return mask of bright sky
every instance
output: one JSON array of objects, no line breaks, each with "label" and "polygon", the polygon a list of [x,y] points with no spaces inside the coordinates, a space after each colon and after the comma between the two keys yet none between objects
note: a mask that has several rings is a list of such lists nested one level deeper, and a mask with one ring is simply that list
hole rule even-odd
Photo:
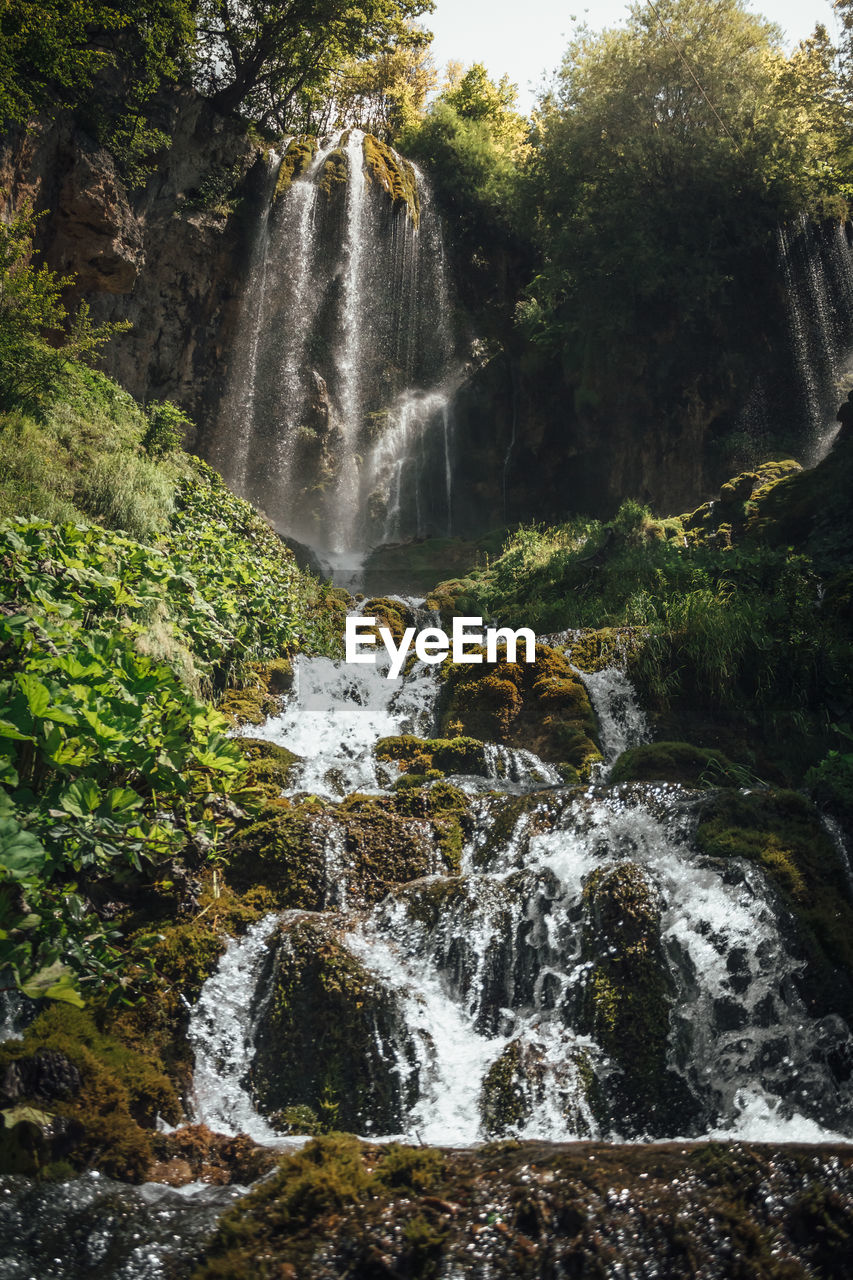
[{"label": "bright sky", "polygon": [[[520,107],[527,112],[532,105],[542,77],[557,68],[575,25],[584,20],[594,29],[622,23],[628,13],[625,0],[478,0],[437,0],[435,12],[422,20],[434,33],[433,55],[440,70],[451,59],[468,65],[475,61],[483,62],[495,79],[507,72],[519,88]],[[825,23],[832,38],[839,32],[830,0],[751,0],[749,7],[781,26],[791,46],[810,34],[817,22]]]}]

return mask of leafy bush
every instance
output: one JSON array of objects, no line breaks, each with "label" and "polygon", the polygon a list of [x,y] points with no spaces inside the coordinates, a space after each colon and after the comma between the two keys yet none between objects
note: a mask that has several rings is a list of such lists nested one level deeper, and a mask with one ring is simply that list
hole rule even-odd
[{"label": "leafy bush", "polygon": [[82,303],[72,321],[61,300],[62,291],[73,282],[71,277],[59,276],[47,267],[34,267],[31,262],[36,219],[31,207],[26,205],[8,222],[0,222],[0,410],[18,406],[34,408],[49,402],[58,384],[68,372],[69,361],[90,358],[115,332],[128,328],[127,323],[92,326],[87,304]]},{"label": "leafy bush", "polygon": [[181,448],[186,438],[194,433],[194,425],[190,417],[173,403],[167,401],[161,403],[155,402],[148,407],[148,425],[142,437],[141,443],[143,448],[150,457],[160,458]]}]

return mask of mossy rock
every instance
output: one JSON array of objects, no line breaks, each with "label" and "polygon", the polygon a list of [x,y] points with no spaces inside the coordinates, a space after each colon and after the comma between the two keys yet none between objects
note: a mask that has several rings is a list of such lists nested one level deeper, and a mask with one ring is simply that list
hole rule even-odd
[{"label": "mossy rock", "polygon": [[675,1120],[673,1111],[687,1104],[684,1088],[667,1068],[667,1041],[674,991],[663,953],[661,938],[662,898],[645,870],[636,864],[627,862],[595,870],[584,885],[585,918],[582,939],[582,956],[590,965],[581,1014],[581,1028],[594,1036],[598,1044],[619,1066],[621,1075],[612,1088],[615,1127],[622,1132],[642,1132],[664,1121],[671,1128]]},{"label": "mossy rock", "polygon": [[696,833],[697,848],[706,855],[719,858],[743,858],[760,866],[769,876],[800,926],[800,942],[809,965],[799,982],[808,993],[809,1004],[825,1012],[840,1012],[849,1022],[853,1017],[853,907],[847,872],[838,849],[822,825],[816,806],[797,792],[778,791],[716,793],[704,803]]},{"label": "mossy rock", "polygon": [[389,196],[395,209],[404,209],[416,227],[420,224],[420,209],[416,174],[410,162],[397,154],[387,144],[369,134],[364,137],[363,148],[366,171],[369,180],[383,189]]},{"label": "mossy rock", "polygon": [[440,774],[466,774],[486,777],[488,773],[483,743],[471,738],[459,737],[448,739],[423,739],[410,735],[401,735],[394,737],[380,739],[374,749],[377,760],[395,760],[402,770],[418,774],[434,771]]},{"label": "mossy rock", "polygon": [[569,648],[570,663],[585,673],[596,673],[608,667],[624,663],[630,654],[637,649],[642,642],[638,629],[631,627],[611,627],[613,628],[585,629],[572,639]]},{"label": "mossy rock", "polygon": [[346,190],[346,186],[349,178],[347,154],[343,147],[339,147],[330,152],[320,167],[316,182],[317,189],[328,202],[339,199]]},{"label": "mossy rock", "polygon": [[186,1039],[189,1007],[196,1002],[206,979],[213,973],[230,937],[239,935],[268,908],[265,899],[256,905],[237,896],[223,881],[220,868],[205,874],[195,916],[178,922],[160,915],[152,917],[144,910],[126,920],[125,931],[129,955],[145,956],[146,968],[138,978],[141,1000],[127,1008],[112,1009],[105,1017],[106,1030],[130,1048],[145,1055],[156,1052],[170,1078],[184,1094],[191,1086],[193,1053]]},{"label": "mossy rock", "polygon": [[281,658],[265,664],[253,664],[250,675],[241,687],[228,689],[222,696],[218,704],[218,709],[235,728],[251,725],[260,725],[281,710],[281,698],[293,687],[293,666],[289,659]]},{"label": "mossy rock", "polygon": [[611,784],[638,782],[671,782],[690,787],[730,787],[742,785],[743,776],[722,751],[711,748],[703,748],[680,742],[654,742],[629,749],[621,754],[611,769],[609,780]]},{"label": "mossy rock", "polygon": [[853,563],[853,520],[849,498],[853,477],[853,437],[842,429],[828,455],[815,467],[807,471],[793,468],[773,483],[753,492],[746,535],[753,540],[769,546],[797,546],[798,550],[811,554],[818,565],[836,571]]},{"label": "mossy rock", "polygon": [[258,787],[271,799],[277,798],[290,783],[294,770],[301,762],[301,758],[286,748],[265,740],[242,737],[234,740],[249,763],[249,767],[246,780],[248,785]]},{"label": "mossy rock", "polygon": [[319,917],[303,917],[283,925],[275,944],[268,988],[269,993],[256,1035],[256,1051],[251,1070],[252,1089],[266,1115],[296,1106],[311,1108],[329,1126],[363,1133],[373,1128],[386,1133],[400,1130],[406,1110],[415,1101],[417,1073],[402,1081],[396,1068],[398,1052],[407,1052],[412,1067],[415,1061],[413,1047],[405,1043],[395,994],[383,987],[339,941],[336,924]]},{"label": "mossy rock", "polygon": [[[511,1137],[522,1133],[536,1106],[545,1099],[548,1067],[545,1053],[540,1046],[515,1039],[501,1052],[484,1077],[479,1103],[484,1133],[490,1139]],[[587,1053],[579,1050],[569,1056],[562,1074],[561,1086],[563,1118],[576,1137],[583,1138],[593,1135],[589,1120],[591,1112],[587,1093],[601,1094]]]},{"label": "mossy rock", "polygon": [[317,142],[315,138],[308,136],[301,136],[293,139],[289,144],[281,160],[273,198],[273,202],[277,201],[288,191],[294,180],[300,177],[309,167],[316,153],[317,147]]},{"label": "mossy rock", "polygon": [[499,661],[477,665],[445,664],[445,687],[442,698],[441,732],[449,737],[464,736],[530,750],[544,760],[572,765],[583,779],[588,778],[592,765],[601,759],[595,717],[586,690],[567,657],[557,650],[537,643],[535,663],[509,663],[499,650]]},{"label": "mossy rock", "polygon": [[[230,882],[252,903],[268,909],[297,909],[318,911],[341,901],[344,890],[349,905],[363,907],[382,900],[391,885],[455,869],[462,851],[464,811],[459,802],[461,794],[450,788],[450,794],[429,792],[417,798],[405,793],[388,797],[350,796],[339,806],[312,798],[272,803],[231,841],[227,874]],[[328,849],[335,848],[336,858],[329,860]]]},{"label": "mossy rock", "polygon": [[[153,1155],[152,1134],[158,1115],[174,1123],[180,1118],[181,1108],[173,1086],[155,1052],[140,1054],[98,1029],[90,1013],[67,1005],[53,1004],[37,1017],[20,1040],[9,1040],[0,1047],[0,1084],[13,1119],[15,1109],[25,1106],[51,1119],[40,1151],[37,1139],[32,1147],[35,1163],[65,1161],[76,1169],[96,1169],[120,1180],[139,1182],[147,1175]],[[3,1143],[0,1150],[10,1156],[8,1143]]]},{"label": "mossy rock", "polygon": [[362,606],[361,611],[362,617],[376,617],[376,628],[364,628],[363,634],[374,634],[377,639],[377,645],[381,651],[382,642],[377,630],[383,626],[392,633],[395,644],[399,645],[406,629],[417,625],[417,619],[410,609],[403,602],[386,597],[375,597],[367,600]]}]

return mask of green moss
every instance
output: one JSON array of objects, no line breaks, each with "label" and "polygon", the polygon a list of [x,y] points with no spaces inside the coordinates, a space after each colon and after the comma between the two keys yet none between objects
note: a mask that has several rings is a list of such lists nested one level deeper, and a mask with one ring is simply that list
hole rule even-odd
[{"label": "green moss", "polygon": [[816,808],[802,795],[784,790],[746,793],[717,793],[704,804],[696,834],[697,847],[710,857],[743,858],[762,867],[774,882],[800,924],[802,943],[809,962],[804,979],[812,1001],[823,1009],[837,1011],[849,1018],[853,1012],[853,915],[845,869],[835,845],[822,826]]},{"label": "green moss", "polygon": [[610,783],[665,781],[698,787],[741,786],[743,781],[743,775],[722,752],[711,748],[696,747],[691,744],[674,742],[657,742],[628,749],[618,758],[610,773]]},{"label": "green moss", "polygon": [[448,739],[421,739],[408,734],[395,737],[380,739],[373,750],[378,760],[395,760],[401,768],[413,773],[422,774],[433,771],[443,774],[470,774],[480,776],[488,776],[483,743],[471,738],[459,737]]},{"label": "green moss", "polygon": [[265,740],[241,737],[234,740],[250,764],[246,780],[249,785],[257,787],[271,800],[277,798],[289,784],[294,766],[301,762],[301,758],[283,747]]},{"label": "green moss", "polygon": [[282,696],[292,687],[293,669],[290,660],[281,658],[268,663],[253,664],[244,677],[240,686],[226,690],[218,702],[218,709],[234,727],[241,727],[249,724],[260,725],[280,710]]},{"label": "green moss", "polygon": [[661,900],[645,871],[635,863],[622,863],[598,869],[589,876],[584,887],[585,919],[581,952],[591,965],[581,1023],[622,1069],[613,1089],[617,1115],[637,1132],[678,1105],[678,1083],[667,1069],[667,1040],[673,993],[661,945]]},{"label": "green moss", "polygon": [[388,145],[371,135],[365,135],[363,147],[366,169],[369,180],[379,185],[389,196],[395,208],[404,208],[416,227],[419,225],[420,210],[416,174],[410,162],[396,154]]},{"label": "green moss", "polygon": [[640,642],[634,628],[607,627],[609,628],[586,629],[572,639],[570,647],[570,658],[572,665],[585,672],[594,673],[607,667],[621,663]]},{"label": "green moss", "polygon": [[317,149],[317,142],[315,138],[308,136],[302,136],[294,139],[290,142],[282,158],[273,197],[274,202],[287,192],[295,179],[299,178],[311,164]]},{"label": "green moss", "polygon": [[46,1099],[36,1097],[23,1100],[25,1105],[42,1110],[56,1120],[55,1135],[44,1146],[40,1162],[64,1159],[78,1169],[95,1168],[120,1179],[137,1182],[144,1178],[152,1158],[151,1134],[158,1114],[175,1123],[182,1113],[173,1085],[164,1072],[161,1062],[153,1050],[144,1055],[98,1029],[90,1013],[65,1005],[53,1005],[40,1014],[21,1039],[9,1041],[0,1046],[0,1079],[13,1062],[23,1069],[26,1062],[46,1052],[64,1058],[77,1071],[80,1085]]},{"label": "green moss", "polygon": [[316,182],[317,190],[329,201],[338,197],[345,191],[348,180],[348,165],[346,152],[341,146],[330,152],[320,167]]},{"label": "green moss", "polygon": [[397,1026],[394,998],[339,941],[334,927],[321,918],[306,916],[286,924],[277,942],[269,1002],[257,1034],[257,1047],[252,1069],[253,1090],[267,1114],[295,1106],[307,1106],[319,1115],[332,1111],[336,1126],[360,1132],[373,1121],[383,1133],[399,1130],[403,1114],[400,1108],[413,1102],[399,1078],[393,1060],[383,1050],[394,1038]]},{"label": "green moss", "polygon": [[447,664],[441,716],[441,732],[454,736],[465,735],[484,741],[493,741],[533,751],[544,760],[567,763],[577,770],[579,777],[587,779],[593,764],[602,758],[596,740],[597,726],[587,692],[567,658],[558,650],[537,644],[535,663],[508,663],[499,650],[498,663],[466,666]]}]

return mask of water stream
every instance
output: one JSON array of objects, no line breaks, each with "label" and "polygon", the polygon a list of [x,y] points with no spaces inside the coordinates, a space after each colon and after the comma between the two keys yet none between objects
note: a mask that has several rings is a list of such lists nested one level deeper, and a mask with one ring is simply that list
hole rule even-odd
[{"label": "water stream", "polygon": [[[702,857],[694,845],[699,794],[673,785],[609,786],[606,771],[622,751],[647,739],[650,731],[624,670],[617,665],[584,678],[599,720],[605,762],[590,787],[565,787],[554,767],[525,752],[489,744],[487,776],[452,779],[471,796],[468,836],[458,874],[435,875],[395,888],[370,911],[347,911],[346,883],[335,901],[334,934],[385,995],[375,1046],[393,1081],[401,1138],[457,1146],[499,1136],[561,1140],[590,1137],[617,1140],[723,1137],[786,1141],[853,1138],[853,1085],[840,1064],[853,1061],[853,1037],[840,1017],[811,1015],[798,984],[804,963],[790,918],[765,873],[750,862]],[[380,737],[403,733],[434,736],[441,681],[436,669],[419,662],[400,680],[386,680],[383,669],[299,657],[296,685],[283,710],[257,732],[304,757],[287,793],[339,799],[355,791],[388,797],[396,769],[374,759],[373,746]],[[242,1130],[269,1141],[270,1119],[261,1115],[251,1086],[253,1045],[268,993],[271,955],[302,912],[261,923],[230,947],[193,1013],[190,1034],[198,1055],[195,1088],[198,1118],[226,1132]],[[626,1068],[595,1035],[591,997],[621,943],[620,924],[603,925],[596,915],[594,886],[619,881],[649,905],[657,930],[667,1026],[662,1100],[652,1106],[626,1105]],[[368,1106],[359,1113],[359,1128],[374,1138],[382,1127]],[[343,847],[329,854],[345,881]]]}]

